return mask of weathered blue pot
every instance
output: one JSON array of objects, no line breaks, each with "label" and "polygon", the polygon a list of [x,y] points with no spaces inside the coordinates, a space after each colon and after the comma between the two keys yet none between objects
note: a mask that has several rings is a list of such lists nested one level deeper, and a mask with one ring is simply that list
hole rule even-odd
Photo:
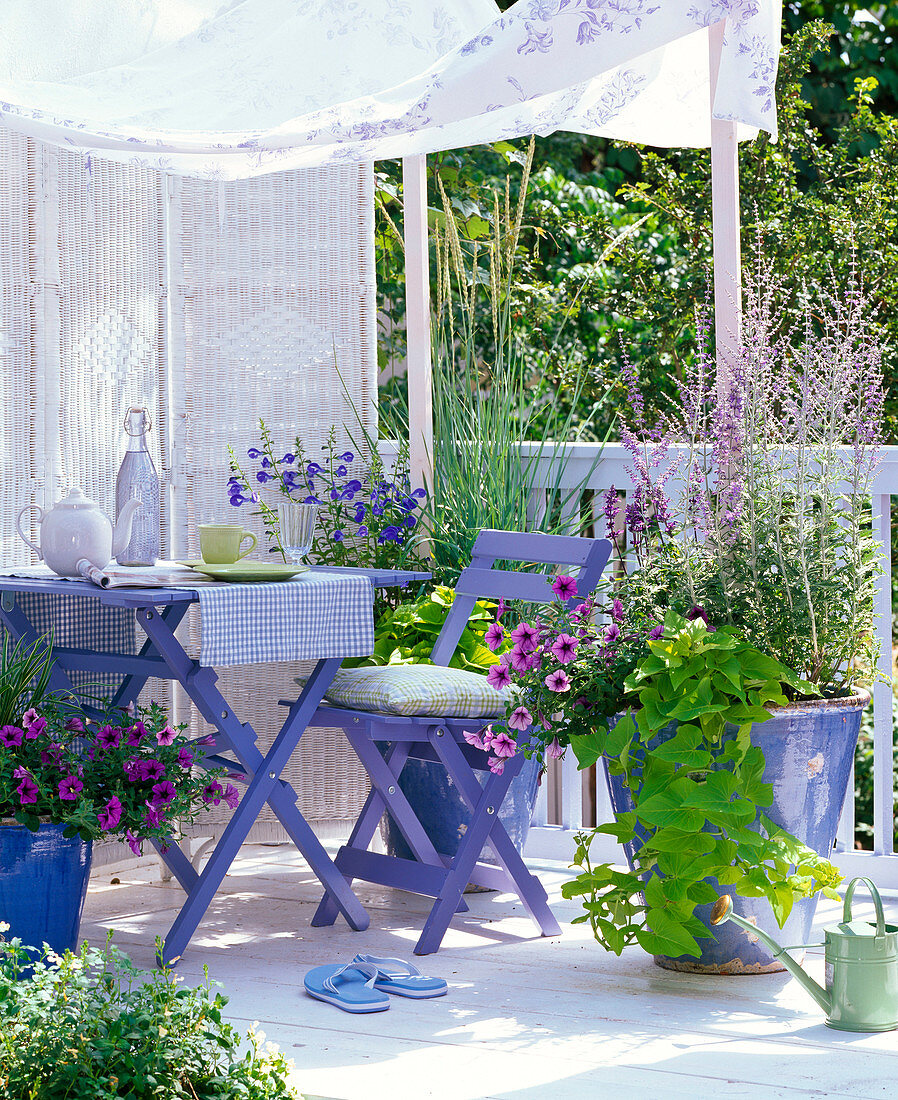
[{"label": "weathered blue pot", "polygon": [[58,953],[76,946],[91,866],[92,844],[79,838],[67,839],[62,836],[65,825],[42,823],[35,834],[17,823],[0,823],[0,920],[11,925],[6,937],[19,937],[24,945],[39,948],[45,942]]},{"label": "weathered blue pot", "polygon": [[[775,823],[819,853],[827,856],[832,850],[849,779],[863,711],[870,698],[864,693],[851,698],[802,703],[776,710],[770,720],[752,726],[751,743],[761,748],[766,761],[764,780],[773,785],[773,805],[762,811]],[[699,940],[701,958],[655,956],[656,964],[668,969],[719,974],[749,974],[782,971],[783,967],[763,944],[729,921],[715,928],[714,934]],[[720,888],[715,880],[709,880],[716,889],[733,895],[734,911],[774,937],[778,942],[788,946],[808,943],[818,898],[798,899],[783,929],[779,928],[767,899],[737,897],[731,887]],[[616,814],[632,810],[632,799],[620,776],[610,776],[606,770],[610,798]],[[711,904],[697,907],[695,915],[708,926]],[[631,866],[637,842],[625,846]],[[659,736],[665,739],[673,735],[675,723]]]},{"label": "weathered blue pot", "polygon": [[[471,820],[471,815],[443,766],[433,761],[413,759],[406,762],[400,777],[400,786],[437,851],[452,857],[457,851],[460,839]],[[519,774],[512,780],[499,814],[500,819],[518,851],[522,852],[530,827],[536,802],[542,760],[534,757],[525,761]],[[384,834],[388,854],[407,859],[415,858],[392,819],[387,818]],[[490,845],[485,844],[480,859],[489,863],[497,863],[496,857]],[[476,771],[482,787],[486,782],[489,773]]]}]

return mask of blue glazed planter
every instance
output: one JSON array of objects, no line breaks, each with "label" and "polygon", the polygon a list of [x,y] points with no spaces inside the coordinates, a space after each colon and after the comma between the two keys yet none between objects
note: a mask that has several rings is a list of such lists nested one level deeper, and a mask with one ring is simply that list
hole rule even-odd
[{"label": "blue glazed planter", "polygon": [[[824,856],[832,851],[859,733],[862,713],[870,698],[864,694],[845,699],[805,703],[780,709],[768,721],[752,726],[751,742],[762,749],[766,762],[764,780],[773,786],[773,805],[763,811],[770,819]],[[780,971],[784,969],[762,943],[729,921],[717,927],[713,936],[699,940],[701,958],[655,956],[655,962],[666,969],[719,974],[748,974]],[[808,943],[818,898],[798,899],[785,925],[781,930],[766,899],[733,897],[734,911],[774,937],[776,941],[786,946]],[[620,776],[610,776],[606,770],[609,793],[615,814],[632,810],[632,799]],[[708,926],[711,904],[697,907],[695,915]],[[625,846],[631,865],[637,842]],[[709,880],[721,892],[734,893],[730,887],[720,888],[715,880]],[[666,739],[676,729],[674,724],[660,735]]]},{"label": "blue glazed planter", "polygon": [[58,953],[76,946],[91,865],[92,845],[78,838],[67,839],[62,836],[64,825],[43,823],[35,834],[17,823],[0,824],[0,920],[11,925],[7,937],[19,937],[25,945],[38,948],[45,942]]},{"label": "blue glazed planter", "polygon": [[[471,815],[442,765],[426,760],[412,759],[406,762],[400,777],[400,786],[437,851],[443,855],[454,856]],[[535,807],[542,761],[535,757],[525,761],[520,772],[512,781],[498,816],[519,853],[523,851]],[[388,855],[409,859],[415,858],[398,829],[388,815],[384,833]],[[484,862],[497,863],[496,857],[490,845],[485,844],[480,857]],[[486,781],[488,773],[476,773],[482,787]]]}]

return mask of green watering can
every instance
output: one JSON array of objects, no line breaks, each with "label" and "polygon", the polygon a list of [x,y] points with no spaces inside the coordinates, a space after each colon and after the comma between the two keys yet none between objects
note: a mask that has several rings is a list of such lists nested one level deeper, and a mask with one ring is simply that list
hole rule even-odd
[{"label": "green watering can", "polygon": [[[825,928],[825,990],[809,977],[798,963],[766,933],[733,912],[732,897],[722,895],[711,910],[710,921],[713,926],[729,919],[761,940],[773,951],[774,955],[804,987],[827,1014],[826,1024],[833,1028],[857,1032],[879,1032],[898,1028],[898,926],[885,922],[881,898],[875,884],[867,878],[855,878],[849,884],[844,901],[842,923]],[[852,919],[851,904],[856,885],[861,882],[869,888],[876,908],[876,924]]]}]

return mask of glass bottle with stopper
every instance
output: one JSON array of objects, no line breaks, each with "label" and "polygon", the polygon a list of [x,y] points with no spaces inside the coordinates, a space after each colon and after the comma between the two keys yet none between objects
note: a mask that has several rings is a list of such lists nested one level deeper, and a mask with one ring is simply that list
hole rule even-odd
[{"label": "glass bottle with stopper", "polygon": [[132,405],[125,416],[124,427],[128,437],[128,446],[116,479],[116,518],[130,499],[140,499],[143,507],[134,514],[130,541],[117,557],[118,564],[129,566],[151,566],[159,559],[161,544],[160,487],[158,475],[147,447],[147,434],[152,427],[147,408]]}]

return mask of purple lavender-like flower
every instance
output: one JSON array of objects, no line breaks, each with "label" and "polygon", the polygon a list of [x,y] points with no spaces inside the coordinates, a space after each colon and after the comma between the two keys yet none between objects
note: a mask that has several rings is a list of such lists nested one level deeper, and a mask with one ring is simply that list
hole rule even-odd
[{"label": "purple lavender-like flower", "polygon": [[604,496],[603,512],[606,522],[606,534],[609,539],[614,539],[617,534],[617,521],[620,511],[618,496],[614,485],[611,485]]}]

